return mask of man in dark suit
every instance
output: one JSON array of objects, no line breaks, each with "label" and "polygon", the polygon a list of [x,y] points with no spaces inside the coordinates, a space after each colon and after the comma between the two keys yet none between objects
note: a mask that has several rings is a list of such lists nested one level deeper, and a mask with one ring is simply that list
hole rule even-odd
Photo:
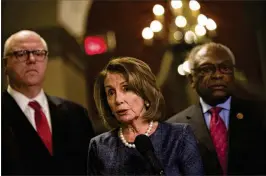
[{"label": "man in dark suit", "polygon": [[179,113],[168,119],[168,122],[189,123],[191,126],[197,138],[199,147],[203,161],[205,172],[208,175],[234,175],[238,174],[245,175],[266,174],[265,169],[266,164],[265,161],[265,138],[266,140],[264,123],[266,115],[265,111],[266,107],[263,102],[240,99],[232,95],[234,84],[234,69],[235,59],[233,54],[230,49],[223,45],[215,43],[207,43],[193,48],[188,58],[189,64],[191,69],[188,77],[192,86],[199,95],[199,103],[191,106]]},{"label": "man in dark suit", "polygon": [[81,106],[72,102],[55,97],[50,96],[45,94],[42,87],[47,64],[48,49],[45,40],[39,35],[32,31],[24,30],[16,33],[9,37],[5,43],[4,50],[4,64],[5,72],[8,78],[8,89],[2,93],[2,175],[57,175],[61,174],[68,175],[86,175],[87,152],[90,139],[94,136],[94,132],[86,110]]}]

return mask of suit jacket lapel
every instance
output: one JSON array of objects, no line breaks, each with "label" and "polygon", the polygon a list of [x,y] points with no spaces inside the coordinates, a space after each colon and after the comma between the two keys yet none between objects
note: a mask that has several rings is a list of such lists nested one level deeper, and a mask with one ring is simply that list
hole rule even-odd
[{"label": "suit jacket lapel", "polygon": [[63,129],[64,124],[63,117],[64,117],[61,105],[62,104],[60,100],[60,99],[46,95],[48,101],[50,114],[52,127],[52,131],[53,149],[53,154],[54,156],[59,154],[62,149],[63,148],[64,148],[63,144],[64,138],[66,135],[67,131],[64,131],[64,127]]},{"label": "suit jacket lapel", "polygon": [[250,133],[248,127],[249,125],[249,120],[245,117],[250,117],[253,115],[246,109],[241,108],[246,106],[244,105],[242,105],[241,101],[238,101],[238,99],[233,97],[232,99],[231,106],[230,114],[229,127],[229,153],[232,148],[237,148],[242,149],[244,144],[239,141],[245,141],[245,138],[250,135],[251,131]]},{"label": "suit jacket lapel", "polygon": [[204,144],[210,151],[215,151],[209,131],[205,122],[205,121],[201,108],[200,104],[196,104],[198,105],[194,105],[193,109],[192,109],[187,117],[187,119],[190,119],[189,122],[191,125],[194,131],[195,136],[196,136],[200,143]]},{"label": "suit jacket lapel", "polygon": [[234,96],[232,99],[230,112],[229,129],[229,138],[228,159],[228,170],[229,174],[231,172],[233,168],[237,168],[234,165],[241,162],[246,162],[244,161],[239,161],[240,155],[239,157],[238,153],[242,153],[242,150],[246,149],[243,146],[247,145],[245,141],[252,133],[249,128],[249,123],[250,123],[247,117],[251,116],[253,114],[249,114],[250,112],[246,109],[248,108],[241,108],[247,106],[241,104],[243,103],[236,98]]}]

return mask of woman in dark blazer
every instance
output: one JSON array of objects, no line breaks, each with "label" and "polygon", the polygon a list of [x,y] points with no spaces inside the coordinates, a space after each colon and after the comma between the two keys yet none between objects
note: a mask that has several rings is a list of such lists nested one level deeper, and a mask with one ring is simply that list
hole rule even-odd
[{"label": "woman in dark blazer", "polygon": [[138,152],[134,143],[136,137],[141,134],[147,135],[154,149],[155,156],[158,160],[162,170],[164,170],[165,175],[203,175],[203,168],[196,141],[190,127],[184,124],[169,124],[161,121],[164,119],[164,99],[156,84],[156,79],[149,66],[142,61],[134,58],[124,57],[111,60],[98,77],[95,83],[94,92],[94,98],[99,114],[103,119],[105,123],[114,128],[113,129],[94,138],[90,141],[88,160],[88,175],[141,175],[160,174],[149,160]]}]

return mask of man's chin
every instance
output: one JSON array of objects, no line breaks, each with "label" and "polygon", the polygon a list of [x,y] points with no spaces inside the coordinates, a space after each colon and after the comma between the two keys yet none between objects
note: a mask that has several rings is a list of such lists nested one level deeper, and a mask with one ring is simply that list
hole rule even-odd
[{"label": "man's chin", "polygon": [[227,92],[226,92],[222,90],[216,90],[212,92],[212,96],[215,98],[223,98],[228,96]]},{"label": "man's chin", "polygon": [[209,94],[207,95],[209,96],[201,96],[205,102],[212,106],[216,106],[218,104],[224,103],[228,98],[230,96],[227,92],[221,91],[214,91]]},{"label": "man's chin", "polygon": [[27,80],[26,83],[27,86],[36,86],[41,85],[41,81],[39,80]]},{"label": "man's chin", "polygon": [[227,100],[230,95],[228,93],[220,91],[216,91],[212,93],[212,95],[211,100],[212,104],[216,105],[217,104],[223,103]]}]

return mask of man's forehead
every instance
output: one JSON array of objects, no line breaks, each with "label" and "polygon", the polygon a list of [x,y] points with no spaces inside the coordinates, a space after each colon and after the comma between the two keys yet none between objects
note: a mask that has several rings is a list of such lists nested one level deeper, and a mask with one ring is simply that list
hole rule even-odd
[{"label": "man's forehead", "polygon": [[12,39],[10,43],[10,46],[11,48],[20,46],[21,45],[33,42],[36,43],[40,43],[37,45],[41,45],[41,46],[46,48],[46,44],[44,40],[37,34],[31,33],[20,33],[16,35],[12,38]]},{"label": "man's forehead", "polygon": [[32,37],[41,38],[41,36],[35,32],[34,31],[22,30],[24,31],[20,31],[14,34],[13,33],[13,37]]},{"label": "man's forehead", "polygon": [[41,37],[40,36],[33,33],[17,33],[19,34],[15,34],[15,36],[11,39],[15,42],[19,42],[18,43],[26,41],[41,41]]}]

